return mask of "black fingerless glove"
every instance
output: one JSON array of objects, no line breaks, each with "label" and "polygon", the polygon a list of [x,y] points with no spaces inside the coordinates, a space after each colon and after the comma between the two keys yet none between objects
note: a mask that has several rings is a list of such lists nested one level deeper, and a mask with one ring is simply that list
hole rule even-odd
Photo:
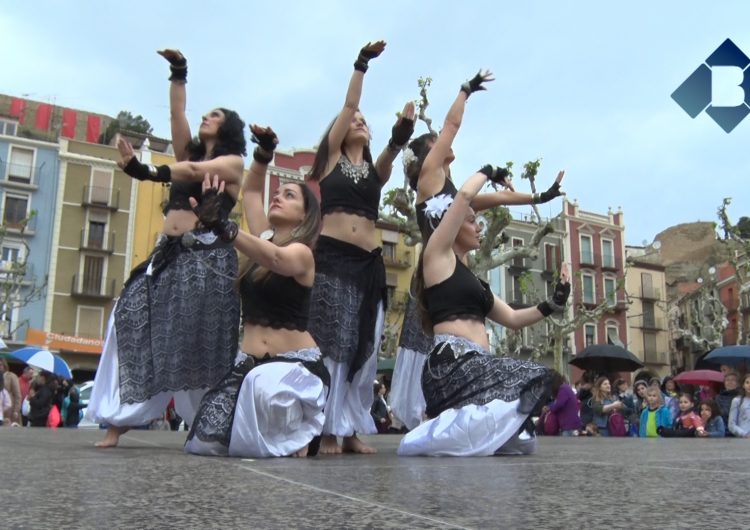
[{"label": "black fingerless glove", "polygon": [[551,298],[537,305],[537,309],[546,317],[550,315],[554,312],[562,312],[565,308],[566,303],[571,291],[571,286],[569,281],[564,283],[558,280],[553,294]]},{"label": "black fingerless glove", "polygon": [[559,182],[555,181],[549,189],[544,192],[540,193],[535,193],[533,196],[533,203],[536,204],[544,203],[548,202],[557,197],[561,195]]},{"label": "black fingerless glove", "polygon": [[210,230],[218,236],[222,241],[231,242],[236,238],[238,231],[238,225],[233,221],[229,220],[229,212],[226,208],[222,208],[223,198],[223,193],[219,193],[216,188],[211,188],[203,192],[201,199],[201,203],[193,210],[198,218],[200,227]]},{"label": "black fingerless glove", "polygon": [[484,79],[480,71],[471,79],[467,81],[461,85],[461,90],[467,94],[467,97],[473,93],[477,91],[486,90],[486,87],[482,86]]},{"label": "black fingerless glove", "polygon": [[278,137],[272,130],[261,134],[252,133],[251,141],[259,145],[253,150],[253,156],[254,160],[262,164],[269,164],[273,158],[273,152],[275,149],[278,142]]},{"label": "black fingerless glove", "polygon": [[378,56],[379,53],[368,49],[367,47],[363,47],[360,51],[357,59],[354,64],[354,69],[363,73],[367,72],[369,60]]},{"label": "black fingerless glove", "polygon": [[415,128],[415,120],[401,117],[392,128],[392,134],[390,139],[388,145],[395,150],[400,150],[406,145],[413,133]]},{"label": "black fingerless glove", "polygon": [[502,185],[506,185],[506,180],[510,173],[508,169],[500,167],[494,166],[488,164],[482,167],[478,172],[485,174],[491,182]]},{"label": "black fingerless glove", "polygon": [[169,59],[170,65],[171,75],[169,78],[170,81],[180,81],[186,83],[187,71],[187,62],[185,57],[179,57],[181,58]]},{"label": "black fingerless glove", "polygon": [[157,166],[149,164],[142,164],[134,155],[123,169],[126,174],[138,180],[143,181],[148,180],[156,182],[162,182],[166,183],[171,181],[171,171],[168,165]]}]

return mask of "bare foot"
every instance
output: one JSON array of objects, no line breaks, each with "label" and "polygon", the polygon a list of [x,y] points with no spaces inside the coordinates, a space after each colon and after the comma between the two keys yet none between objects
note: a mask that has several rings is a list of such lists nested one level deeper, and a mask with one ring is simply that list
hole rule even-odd
[{"label": "bare foot", "polygon": [[377,449],[366,445],[360,440],[356,435],[349,437],[343,438],[342,445],[342,451],[346,453],[371,454],[377,453]]},{"label": "bare foot", "polygon": [[303,458],[307,456],[308,452],[308,446],[306,445],[301,449],[294,453],[293,453],[292,457],[297,458]]},{"label": "bare foot", "polygon": [[342,454],[342,448],[338,445],[336,436],[330,435],[322,435],[319,453],[322,454]]},{"label": "bare foot", "polygon": [[120,436],[126,432],[131,428],[128,427],[109,427],[103,440],[95,443],[95,447],[103,448],[116,447],[118,444]]}]

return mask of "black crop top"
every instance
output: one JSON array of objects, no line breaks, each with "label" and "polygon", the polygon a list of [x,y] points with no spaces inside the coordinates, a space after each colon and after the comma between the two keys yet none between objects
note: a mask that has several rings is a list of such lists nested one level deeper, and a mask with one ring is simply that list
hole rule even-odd
[{"label": "black crop top", "polygon": [[334,212],[344,212],[364,217],[370,220],[377,220],[381,189],[381,183],[373,165],[367,162],[359,166],[354,165],[343,155],[332,171],[320,182],[321,204],[321,214],[323,215]]},{"label": "black crop top", "polygon": [[[194,197],[200,205],[202,194],[202,182],[171,181],[170,186],[169,198],[163,209],[164,216],[171,210],[188,210],[192,211],[189,201],[189,197]],[[221,207],[228,214],[233,208],[237,201],[227,193],[223,193]]]},{"label": "black crop top", "polygon": [[494,297],[488,284],[475,276],[457,257],[456,266],[453,274],[445,280],[424,290],[424,302],[433,325],[446,321],[459,320],[476,320],[483,321],[494,305]]},{"label": "black crop top", "polygon": [[241,298],[243,322],[278,329],[288,329],[302,331],[307,331],[311,288],[300,285],[294,278],[280,275],[272,272],[265,277],[257,281],[253,281],[253,273],[258,266],[254,266],[241,280],[239,289]]},{"label": "black crop top", "polygon": [[446,178],[442,189],[436,194],[426,200],[416,205],[416,212],[417,222],[421,233],[423,245],[426,243],[439,224],[448,208],[457,194],[457,189],[450,179]]}]

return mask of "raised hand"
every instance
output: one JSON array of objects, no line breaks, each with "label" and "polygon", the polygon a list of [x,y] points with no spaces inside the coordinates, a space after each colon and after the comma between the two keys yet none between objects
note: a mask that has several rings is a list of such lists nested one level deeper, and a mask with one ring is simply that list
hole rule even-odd
[{"label": "raised hand", "polygon": [[251,134],[251,141],[259,145],[264,150],[271,152],[275,149],[279,141],[276,134],[271,127],[261,127],[255,124],[250,125]]},{"label": "raised hand", "polygon": [[392,135],[389,141],[389,145],[399,150],[403,148],[409,140],[414,131],[415,125],[415,107],[414,102],[410,101],[405,106],[396,123],[392,129]]},{"label": "raised hand", "polygon": [[163,57],[173,66],[182,66],[186,65],[186,59],[180,51],[176,49],[165,49],[163,50],[157,50],[157,54],[161,55]]},{"label": "raised hand", "polygon": [[556,285],[552,296],[547,300],[537,305],[537,309],[546,317],[555,312],[560,312],[564,311],[571,289],[569,270],[567,264],[563,263],[560,272],[560,277]]},{"label": "raised hand", "polygon": [[237,224],[229,220],[228,215],[228,211],[222,207],[223,197],[225,185],[224,181],[219,181],[218,175],[214,175],[212,180],[208,173],[206,173],[202,184],[202,193],[200,205],[194,197],[189,197],[189,202],[192,209],[198,219],[198,227],[207,229],[212,231],[225,241],[231,241],[236,237],[238,230]]},{"label": "raised hand", "polygon": [[495,79],[490,71],[486,70],[483,72],[481,69],[474,77],[461,85],[461,90],[467,94],[467,97],[476,91],[486,90],[486,87],[482,84],[496,80]]},{"label": "raised hand", "polygon": [[384,51],[386,44],[383,40],[372,43],[368,42],[360,51],[358,57],[354,64],[354,69],[363,72],[367,72],[369,60],[377,57]]},{"label": "raised hand", "polygon": [[490,181],[513,191],[514,191],[512,184],[510,182],[510,171],[504,167],[494,166],[487,164],[478,171],[484,173]]},{"label": "raised hand", "polygon": [[117,147],[120,155],[120,159],[117,163],[120,168],[124,169],[135,156],[133,148],[131,144],[121,136],[120,137],[117,143]]},{"label": "raised hand", "polygon": [[187,70],[187,62],[185,57],[179,50],[173,49],[165,49],[163,50],[158,50],[157,53],[166,59],[170,64],[171,75],[169,79],[171,81],[179,81],[186,82]]},{"label": "raised hand", "polygon": [[258,144],[253,153],[254,160],[262,164],[269,164],[273,158],[273,153],[279,141],[277,136],[271,127],[261,127],[252,123],[250,126],[252,142]]},{"label": "raised hand", "polygon": [[536,204],[549,202],[551,200],[563,194],[560,190],[560,186],[565,173],[563,169],[558,174],[556,179],[552,186],[544,192],[534,194],[534,203]]}]

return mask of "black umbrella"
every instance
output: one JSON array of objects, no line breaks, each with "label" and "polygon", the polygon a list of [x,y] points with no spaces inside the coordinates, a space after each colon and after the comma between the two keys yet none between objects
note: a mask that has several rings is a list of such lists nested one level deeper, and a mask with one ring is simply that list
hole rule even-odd
[{"label": "black umbrella", "polygon": [[602,344],[598,345],[591,345],[575,356],[569,363],[583,370],[590,370],[600,373],[623,372],[632,372],[644,366],[644,364],[632,353],[620,346],[609,344]]}]

